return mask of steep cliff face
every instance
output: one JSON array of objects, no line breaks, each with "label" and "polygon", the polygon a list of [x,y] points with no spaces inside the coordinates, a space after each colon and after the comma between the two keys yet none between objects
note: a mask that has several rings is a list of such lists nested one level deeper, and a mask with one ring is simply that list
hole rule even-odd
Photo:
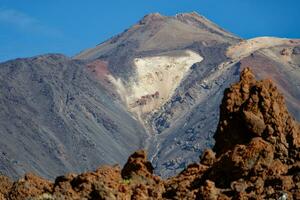
[{"label": "steep cliff face", "polygon": [[288,112],[282,95],[271,80],[256,81],[251,69],[247,68],[242,71],[240,81],[225,90],[220,110],[220,120],[215,135],[216,143],[213,149],[206,149],[200,158],[200,162],[191,164],[179,174],[164,180],[153,174],[153,167],[147,159],[145,151],[138,151],[131,155],[122,170],[117,166],[112,167],[104,166],[93,172],[89,172],[78,175],[70,174],[56,178],[54,184],[31,174],[27,174],[24,178],[13,183],[5,177],[0,177],[0,198],[13,200],[29,198],[36,199],[271,199],[300,199],[300,125],[292,118]]}]

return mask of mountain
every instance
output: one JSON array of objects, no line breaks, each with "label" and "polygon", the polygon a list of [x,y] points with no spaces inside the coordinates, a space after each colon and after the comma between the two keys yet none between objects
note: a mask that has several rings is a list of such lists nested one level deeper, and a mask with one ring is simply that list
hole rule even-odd
[{"label": "mountain", "polygon": [[0,170],[6,175],[17,177],[30,170],[48,178],[71,171],[77,172],[94,169],[99,164],[125,163],[128,156],[138,148],[145,148],[149,153],[149,158],[156,172],[164,177],[178,173],[190,163],[198,159],[198,155],[205,149],[214,145],[213,136],[216,130],[219,118],[219,108],[225,88],[239,79],[239,74],[245,67],[251,67],[258,79],[271,78],[286,97],[288,109],[296,119],[300,120],[300,40],[269,37],[262,37],[245,40],[223,29],[196,13],[185,13],[174,16],[163,16],[157,13],[148,15],[124,32],[94,47],[83,51],[71,59],[62,55],[52,54],[10,61],[0,64],[1,99],[0,127],[1,141],[1,157]]},{"label": "mountain", "polygon": [[5,176],[0,176],[0,198],[11,200],[34,199],[64,199],[68,200],[93,199],[179,199],[299,199],[300,195],[299,185],[300,181],[300,124],[294,120],[288,112],[282,95],[271,80],[257,81],[250,68],[246,68],[242,71],[240,81],[225,90],[220,109],[220,118],[215,136],[216,142],[214,148],[205,150],[199,161],[188,165],[182,172],[172,177],[165,179],[153,174],[153,167],[147,159],[147,153],[142,150],[136,152],[131,155],[122,169],[118,166],[103,166],[94,171],[80,174],[69,174],[57,177],[54,182],[49,181],[32,174],[26,174],[25,177],[14,182]]},{"label": "mountain", "polygon": [[0,67],[0,104],[1,110],[0,115],[1,139],[0,144],[1,172],[16,178],[28,171],[32,171],[49,178],[72,171],[81,172],[87,169],[93,169],[101,163],[113,164],[125,162],[122,157],[127,156],[135,150],[142,147],[146,136],[143,128],[130,114],[123,106],[111,100],[111,96],[92,75],[89,69],[84,63],[59,55],[53,54],[24,59],[19,59],[2,63]]}]

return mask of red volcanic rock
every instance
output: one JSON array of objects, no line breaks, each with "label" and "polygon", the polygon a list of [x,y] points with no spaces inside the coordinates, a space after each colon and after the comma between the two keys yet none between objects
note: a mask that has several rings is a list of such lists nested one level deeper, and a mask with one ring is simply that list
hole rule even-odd
[{"label": "red volcanic rock", "polygon": [[8,194],[12,187],[13,183],[9,178],[4,176],[0,175],[0,200],[4,200],[4,199],[8,198]]},{"label": "red volcanic rock", "polygon": [[215,188],[215,183],[211,181],[207,180],[206,180],[203,186],[200,187],[200,191],[198,195],[198,199],[216,200],[219,199],[225,200],[230,199],[230,198],[223,194],[222,194],[220,189],[216,187]]},{"label": "red volcanic rock", "polygon": [[8,199],[19,200],[29,199],[32,198],[37,197],[41,197],[44,195],[51,193],[52,191],[53,184],[51,182],[41,178],[33,174],[26,174],[24,178],[19,180],[15,182],[14,183],[10,190],[8,195]]},{"label": "red volcanic rock", "polygon": [[92,62],[88,64],[87,63],[87,68],[93,73],[95,74],[98,79],[102,80],[106,78],[106,76],[110,74],[108,68],[108,63],[109,62],[100,60],[96,60]]},{"label": "red volcanic rock", "polygon": [[233,85],[224,92],[224,96],[221,107],[219,125],[215,135],[216,143],[213,149],[219,154],[230,149],[237,144],[246,144],[254,137],[261,137],[270,143],[275,144],[277,149],[281,149],[283,153],[288,145],[299,148],[300,139],[296,136],[299,131],[299,125],[296,125],[293,119],[289,114],[285,105],[284,98],[278,91],[275,85],[270,80],[256,81],[250,69],[246,68],[242,73],[240,82]]},{"label": "red volcanic rock", "polygon": [[129,179],[133,177],[135,175],[137,175],[145,177],[151,177],[153,173],[153,168],[151,163],[147,160],[147,156],[145,151],[143,150],[141,150],[136,152],[129,157],[127,162],[122,170],[121,174],[124,179]]},{"label": "red volcanic rock", "polygon": [[220,111],[220,121],[215,135],[216,143],[213,149],[204,151],[199,163],[190,164],[187,168],[177,175],[164,180],[153,174],[153,168],[144,150],[140,150],[131,155],[122,170],[117,166],[103,166],[93,172],[89,172],[78,175],[72,174],[59,177],[53,183],[31,174],[13,183],[6,177],[0,176],[0,200],[5,199],[13,200],[24,199],[132,199],[140,200],[147,199],[243,199],[300,199],[300,133],[299,124],[289,115],[282,96],[270,80],[256,81],[250,69],[246,68],[242,73],[240,81],[225,91]]},{"label": "red volcanic rock", "polygon": [[233,149],[228,151],[220,156],[213,166],[212,166],[207,174],[207,178],[216,182],[216,185],[223,188],[230,187],[231,182],[247,177],[251,174],[252,175],[262,175],[265,169],[270,167],[272,164],[274,155],[274,150],[272,147],[272,145],[265,141],[260,138],[255,138],[247,145],[236,145]]},{"label": "red volcanic rock", "polygon": [[[248,67],[242,71],[240,82],[233,84],[230,88],[225,91],[223,100],[220,108],[220,121],[215,136],[216,142],[213,149],[216,153],[216,156],[212,150],[207,150],[203,153],[200,163],[209,167],[202,171],[196,176],[192,176],[193,181],[186,183],[187,187],[192,189],[199,199],[226,199],[227,197],[237,199],[265,199],[269,198],[280,199],[294,199],[299,196],[300,176],[300,161],[299,150],[300,134],[299,125],[289,114],[285,105],[284,98],[279,92],[274,84],[269,80],[256,81],[252,72]],[[174,194],[184,189],[178,189],[172,192]],[[188,179],[180,174],[181,180]],[[167,187],[173,187],[171,182]]]}]

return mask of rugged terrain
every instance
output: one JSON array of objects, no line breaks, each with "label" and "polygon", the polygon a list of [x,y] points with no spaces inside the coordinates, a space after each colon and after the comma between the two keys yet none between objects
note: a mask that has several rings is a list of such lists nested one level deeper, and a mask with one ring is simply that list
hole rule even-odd
[{"label": "rugged terrain", "polygon": [[167,17],[156,13],[150,14],[122,33],[94,47],[83,51],[72,58],[57,54],[50,54],[0,63],[0,137],[0,172],[14,178],[22,176],[25,172],[32,171],[46,178],[53,178],[68,172],[81,172],[94,169],[101,164],[125,163],[127,157],[137,149],[145,148],[157,174],[167,177],[183,170],[190,163],[197,160],[199,155],[207,148],[213,147],[214,143],[213,135],[217,127],[219,116],[219,109],[224,89],[237,80],[242,69],[251,66],[258,79],[271,78],[286,97],[287,107],[296,119],[300,120],[300,41],[296,39],[289,39],[269,37],[262,37],[245,40],[223,29],[196,13],[185,13]]},{"label": "rugged terrain", "polygon": [[225,90],[220,110],[220,118],[215,136],[216,142],[213,148],[205,150],[198,162],[191,164],[177,175],[167,179],[163,179],[153,174],[153,167],[147,159],[145,151],[140,150],[131,155],[122,170],[119,166],[103,166],[92,172],[87,172],[79,175],[73,174],[57,177],[53,183],[32,174],[26,174],[25,177],[14,182],[5,177],[0,177],[0,199],[16,200],[21,199],[132,199],[258,199],[300,199],[300,126],[288,112],[282,95],[271,80],[256,81],[251,69],[245,68],[241,74],[240,81]]}]

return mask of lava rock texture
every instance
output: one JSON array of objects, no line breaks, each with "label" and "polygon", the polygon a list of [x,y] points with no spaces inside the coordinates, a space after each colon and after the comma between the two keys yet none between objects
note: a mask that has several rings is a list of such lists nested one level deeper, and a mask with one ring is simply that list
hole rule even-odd
[{"label": "lava rock texture", "polygon": [[191,164],[179,174],[165,180],[153,174],[153,168],[146,155],[145,151],[141,150],[131,155],[122,170],[117,166],[103,166],[93,172],[89,172],[78,175],[73,174],[57,177],[53,183],[31,174],[26,174],[24,178],[14,182],[4,176],[0,177],[0,199],[11,199],[15,200],[22,199],[300,199],[300,126],[288,113],[283,97],[271,80],[256,81],[251,69],[247,68],[242,71],[240,81],[225,90],[223,99],[220,109],[220,120],[214,137],[216,141],[214,148],[205,151],[200,158],[200,162]]}]

